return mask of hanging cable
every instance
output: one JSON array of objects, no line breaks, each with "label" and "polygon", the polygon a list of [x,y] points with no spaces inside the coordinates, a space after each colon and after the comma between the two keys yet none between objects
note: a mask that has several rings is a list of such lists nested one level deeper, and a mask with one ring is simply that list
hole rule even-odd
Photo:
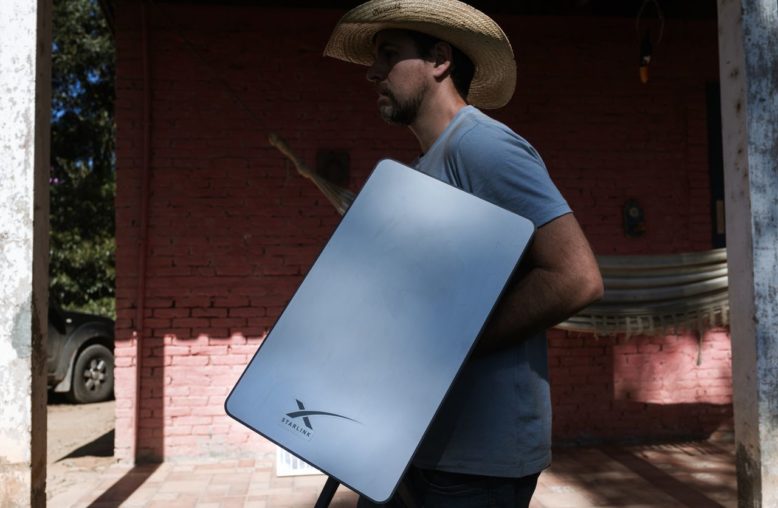
[{"label": "hanging cable", "polygon": [[160,5],[154,0],[149,1],[163,16],[178,38],[192,55],[196,58],[209,70],[211,78],[220,85],[230,98],[254,121],[261,125],[260,117],[248,106],[239,93],[235,91],[228,80],[221,77],[225,74],[218,69],[203,55],[201,50],[188,38],[184,35],[180,26],[175,20],[168,10]]}]

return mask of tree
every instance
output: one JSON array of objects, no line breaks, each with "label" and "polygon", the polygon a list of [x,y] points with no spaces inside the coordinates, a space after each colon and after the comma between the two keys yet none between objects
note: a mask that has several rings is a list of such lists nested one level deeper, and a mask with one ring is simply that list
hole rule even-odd
[{"label": "tree", "polygon": [[115,187],[114,126],[114,49],[112,36],[96,0],[55,0],[53,21],[51,161],[50,192],[50,299],[65,308],[114,315],[114,288],[115,274],[114,251],[114,191]]}]

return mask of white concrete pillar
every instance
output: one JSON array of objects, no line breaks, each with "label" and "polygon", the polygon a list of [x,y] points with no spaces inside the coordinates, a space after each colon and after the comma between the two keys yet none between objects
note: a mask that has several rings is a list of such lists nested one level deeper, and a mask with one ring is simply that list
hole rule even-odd
[{"label": "white concrete pillar", "polygon": [[735,428],[739,507],[778,507],[778,5],[775,0],[718,0],[721,93],[726,201],[727,243],[729,266]]},{"label": "white concrete pillar", "polygon": [[48,269],[48,193],[51,90],[51,7],[49,1],[1,0],[0,5],[0,409],[0,507],[45,506],[46,444],[46,360],[45,337],[47,325]]}]

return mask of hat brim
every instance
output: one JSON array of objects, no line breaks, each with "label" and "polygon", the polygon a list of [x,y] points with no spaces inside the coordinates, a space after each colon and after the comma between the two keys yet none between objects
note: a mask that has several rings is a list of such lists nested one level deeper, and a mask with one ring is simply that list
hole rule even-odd
[{"label": "hat brim", "polygon": [[372,49],[375,36],[380,30],[399,29],[418,31],[448,42],[461,51],[473,62],[475,70],[467,98],[470,104],[483,109],[497,109],[508,103],[514,93],[516,81],[516,65],[511,46],[505,34],[493,20],[473,7],[455,0],[372,0],[353,9],[344,15],[335,27],[323,55],[362,65],[371,65],[373,61]]}]

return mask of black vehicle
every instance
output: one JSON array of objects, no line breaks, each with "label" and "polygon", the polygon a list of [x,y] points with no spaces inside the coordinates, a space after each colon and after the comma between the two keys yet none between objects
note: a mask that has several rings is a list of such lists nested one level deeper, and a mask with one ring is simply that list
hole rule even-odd
[{"label": "black vehicle", "polygon": [[113,397],[114,379],[114,322],[110,319],[99,316],[61,310],[54,306],[49,306],[47,355],[48,387],[59,393],[66,393],[69,400],[79,403],[87,403],[103,401]]}]

